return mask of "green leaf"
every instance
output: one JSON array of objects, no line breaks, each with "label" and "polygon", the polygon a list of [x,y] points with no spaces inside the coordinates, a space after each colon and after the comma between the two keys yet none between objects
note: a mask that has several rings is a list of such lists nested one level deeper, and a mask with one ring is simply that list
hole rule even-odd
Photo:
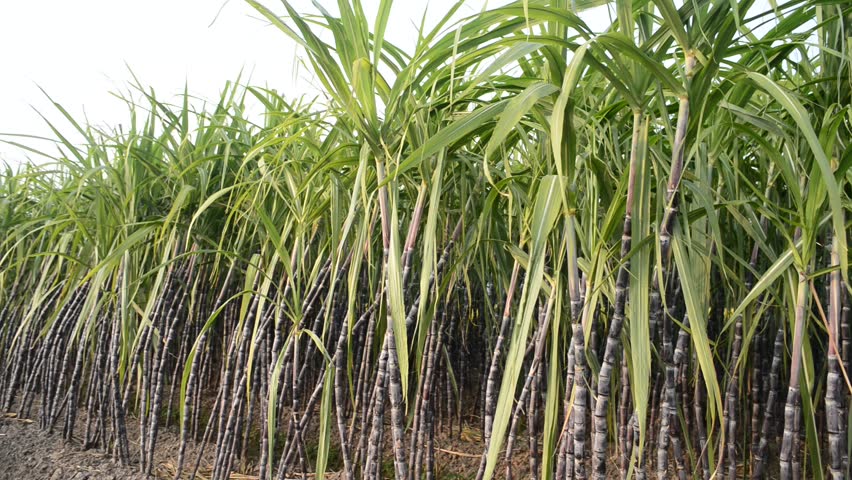
[{"label": "green leaf", "polygon": [[[846,284],[850,284],[848,275],[847,234],[844,221],[840,190],[835,178],[828,156],[824,150],[803,106],[791,93],[764,75],[754,72],[747,72],[748,77],[764,89],[784,107],[793,119],[806,139],[809,145],[821,173],[821,180],[827,190],[834,230],[833,236],[838,239],[838,252],[841,263],[841,271]],[[804,263],[809,259],[803,259]]]},{"label": "green leaf", "polygon": [[529,111],[537,103],[543,98],[554,93],[557,89],[552,84],[544,82],[536,82],[527,87],[524,91],[509,101],[492,133],[485,152],[486,159],[492,156],[495,150],[499,147],[509,134]]},{"label": "green leaf", "polygon": [[661,14],[675,39],[684,51],[689,50],[690,44],[683,22],[672,0],[653,0],[659,9]]},{"label": "green leaf", "polygon": [[387,178],[392,178],[401,174],[455,142],[463,138],[482,126],[486,122],[490,121],[506,108],[508,100],[502,100],[479,108],[470,113],[464,114],[461,119],[449,124],[427,139],[423,144],[402,160],[394,172]]},{"label": "green leaf", "polygon": [[690,335],[696,354],[707,392],[708,404],[708,412],[712,422],[722,410],[722,393],[717,379],[710,339],[707,334],[707,316],[710,288],[705,279],[710,273],[699,267],[704,266],[704,261],[689,254],[684,244],[684,239],[680,229],[675,229],[672,241],[672,249],[680,280],[689,322]]},{"label": "green leaf", "polygon": [[[651,367],[651,353],[649,305],[651,269],[652,265],[651,258],[652,244],[645,243],[634,247],[630,262],[629,301],[628,305],[629,321],[628,329],[632,370],[631,389],[640,429],[639,445],[643,447],[647,427],[647,411],[650,397]],[[647,148],[649,121],[645,118],[639,126],[636,159],[632,229],[631,234],[634,244],[650,235],[651,210],[650,191],[651,180],[647,160]]]},{"label": "green leaf", "polygon": [[[332,412],[333,394],[334,390],[333,385],[335,367],[329,364],[326,370],[325,377],[323,384],[323,392],[319,415],[320,422],[319,427],[318,447],[315,471],[315,477],[321,480],[324,479],[329,456],[331,429],[331,425],[333,417]],[[270,456],[269,458],[275,458]]]},{"label": "green leaf", "polygon": [[[567,108],[576,87],[583,69],[585,55],[589,44],[585,44],[575,51],[564,76],[561,91],[554,105],[551,120],[551,144],[558,173],[562,179],[566,177],[570,180],[573,176],[572,167],[574,158],[562,149],[566,141],[571,139],[574,134],[570,112],[571,108]],[[568,148],[575,148],[574,145],[565,145]],[[567,188],[562,185],[563,191]]]},{"label": "green leaf", "polygon": [[396,192],[394,188],[390,200],[391,217],[390,222],[390,241],[388,257],[387,282],[387,294],[391,321],[388,327],[393,329],[399,372],[401,379],[403,397],[407,401],[408,391],[409,351],[406,323],[406,312],[404,302],[402,279],[401,250],[398,225],[399,225]]}]

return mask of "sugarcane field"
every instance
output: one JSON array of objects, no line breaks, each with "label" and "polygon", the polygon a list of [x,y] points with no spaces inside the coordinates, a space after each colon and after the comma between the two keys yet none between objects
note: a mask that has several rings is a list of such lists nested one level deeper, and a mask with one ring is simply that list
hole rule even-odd
[{"label": "sugarcane field", "polygon": [[[850,479],[852,341],[849,233],[852,199],[852,3],[844,0],[519,0],[470,8],[461,0],[408,28],[413,48],[398,45],[385,34],[410,5],[402,0],[322,0],[302,9],[285,0],[241,0],[255,25],[296,49],[320,94],[253,84],[248,74],[220,84],[219,97],[198,103],[191,86],[173,96],[130,77],[120,126],[73,114],[45,88],[52,109],[50,146],[34,147],[29,136],[0,133],[0,142],[25,149],[32,161],[0,164],[0,479],[247,479],[543,480],[590,479]],[[589,12],[607,16],[606,28],[592,27]]]}]

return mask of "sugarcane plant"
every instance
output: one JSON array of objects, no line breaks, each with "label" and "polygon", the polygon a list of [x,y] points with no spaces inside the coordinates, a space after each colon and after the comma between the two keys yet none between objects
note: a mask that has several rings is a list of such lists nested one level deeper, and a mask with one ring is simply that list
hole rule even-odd
[{"label": "sugarcane plant", "polygon": [[[628,2],[517,0],[464,17],[460,0],[434,22],[418,24],[414,49],[402,49],[384,37],[395,11],[390,0],[380,0],[373,21],[359,1],[322,5],[306,15],[289,4],[246,0],[265,22],[298,45],[325,95],[315,101],[230,81],[216,100],[200,106],[187,90],[169,101],[135,81],[124,94],[129,124],[111,129],[79,122],[55,101],[65,125],[52,124],[56,150],[36,149],[22,136],[2,136],[42,160],[0,171],[0,411],[37,420],[38,426],[86,449],[101,449],[125,467],[162,478],[230,478],[237,473],[264,478],[535,478],[849,478],[850,434],[850,292],[847,212],[852,204],[851,6],[844,2],[794,0],[778,5],[720,0]],[[611,26],[596,31],[584,21],[589,10],[603,6],[611,12]]]}]

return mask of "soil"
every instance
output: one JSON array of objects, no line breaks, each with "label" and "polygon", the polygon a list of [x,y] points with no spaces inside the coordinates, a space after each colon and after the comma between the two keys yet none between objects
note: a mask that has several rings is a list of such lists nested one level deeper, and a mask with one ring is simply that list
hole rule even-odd
[{"label": "soil", "polygon": [[[72,442],[65,442],[58,433],[49,434],[39,428],[37,423],[27,419],[20,419],[11,414],[6,414],[0,420],[0,479],[33,480],[37,479],[54,480],[140,480],[147,479],[133,466],[122,466],[109,455],[97,449],[83,450],[81,441],[75,438]],[[436,460],[438,479],[467,478],[475,473],[479,458],[475,452],[480,448],[477,442],[462,437],[452,441],[446,437],[436,442]],[[156,478],[173,478],[178,442],[175,433],[166,431],[158,441]],[[188,462],[194,462],[198,451],[192,444],[187,447]],[[248,475],[235,475],[231,478],[253,478]],[[329,477],[334,479],[334,474],[330,472]],[[128,428],[134,423],[129,421]],[[392,461],[387,459],[391,467]]]},{"label": "soil", "polygon": [[[151,480],[139,472],[138,459],[132,458],[133,465],[123,466],[110,455],[97,448],[84,449],[82,442],[76,435],[71,442],[65,442],[57,431],[51,434],[40,429],[36,421],[20,418],[13,413],[0,414],[0,480]],[[173,479],[179,444],[178,434],[163,428],[158,438],[155,459],[155,477],[161,479]],[[185,470],[193,468],[199,449],[191,443],[187,445]],[[128,438],[131,442],[139,435],[134,420],[127,423]],[[205,452],[200,471],[209,471],[210,452]],[[78,436],[85,428],[84,419],[79,419],[75,431]],[[81,411],[78,417],[85,417],[85,411]],[[139,451],[131,448],[131,456]]]},{"label": "soil", "polygon": [[[86,450],[82,449],[82,442],[75,438],[72,442],[65,442],[58,433],[50,434],[40,429],[37,423],[27,419],[19,419],[13,414],[5,414],[0,419],[0,480],[10,479],[21,480],[146,480],[136,466],[122,466],[109,455],[95,448]],[[460,435],[457,431],[451,436],[445,434],[436,439],[436,477],[444,480],[473,478],[479,463],[481,448],[480,439],[469,433],[467,428]],[[160,479],[173,478],[179,439],[174,432],[164,431],[158,440],[155,476]],[[197,447],[191,444],[187,448],[187,463],[195,462]],[[518,473],[524,472],[524,454],[515,462]],[[257,477],[249,475],[233,474],[232,479],[251,479]],[[392,471],[392,458],[388,454],[384,461],[386,468]],[[206,463],[202,460],[202,471],[210,471]],[[337,478],[336,474],[330,471],[326,478]],[[127,424],[129,431],[135,422],[131,421]],[[209,461],[209,453],[204,458]]]},{"label": "soil", "polygon": [[[138,423],[130,416],[127,425],[133,465],[123,467],[110,455],[98,448],[84,449],[81,439],[76,436],[71,442],[65,442],[59,432],[48,433],[40,429],[37,421],[17,417],[14,413],[0,413],[0,480],[150,480],[139,472],[137,452],[133,445],[138,436]],[[451,434],[446,427],[436,432],[435,447],[436,479],[449,480],[474,478],[479,465],[482,444],[477,429],[464,427],[461,432],[456,425]],[[162,428],[158,437],[155,458],[155,478],[174,479],[180,437],[173,428]],[[522,479],[528,470],[526,440],[519,438],[518,450],[513,462],[516,474]],[[342,468],[333,442],[326,478],[335,479],[341,476],[334,471]],[[188,442],[184,475],[188,475],[195,463],[198,453],[198,445]],[[211,469],[212,447],[208,445],[202,459],[198,478],[206,478]],[[393,477],[392,451],[387,441],[382,467],[388,476]],[[235,465],[236,469],[245,470],[245,474],[233,473],[231,479],[256,480],[256,470]],[[80,410],[75,432],[79,437],[85,429],[85,411]],[[306,439],[309,455],[316,446],[316,439]]]},{"label": "soil", "polygon": [[59,435],[50,435],[40,430],[35,422],[6,415],[0,422],[0,478],[6,479],[87,480],[140,480],[146,478],[129,467],[122,467],[112,460],[110,456],[93,449],[84,451],[78,442],[64,443]]}]

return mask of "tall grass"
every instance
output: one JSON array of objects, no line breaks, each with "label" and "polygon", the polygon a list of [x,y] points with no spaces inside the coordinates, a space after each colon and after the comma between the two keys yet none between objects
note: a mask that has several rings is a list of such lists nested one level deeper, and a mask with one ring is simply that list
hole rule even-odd
[{"label": "tall grass", "polygon": [[[436,478],[446,471],[438,459],[459,437],[482,431],[454,473],[486,478],[517,475],[543,479],[632,477],[727,478],[849,477],[850,328],[847,232],[852,156],[849,36],[852,8],[845,3],[795,0],[762,11],[750,1],[613,2],[613,27],[593,33],[576,13],[603,2],[518,1],[452,23],[460,1],[435,25],[421,27],[414,51],[403,51],[383,38],[392,4],[382,0],[375,21],[367,18],[358,2],[338,2],[339,13],[302,16],[284,1],[283,8],[248,0],[269,22],[302,46],[329,99],[323,104],[293,103],[273,90],[227,84],[217,104],[198,110],[185,93],[174,106],[140,87],[144,102],[129,103],[130,127],[106,131],[78,123],[57,106],[86,145],[75,146],[56,128],[58,152],[49,163],[5,169],[0,187],[0,409],[39,418],[41,426],[105,451],[148,474],[165,474],[155,457],[163,428],[173,428],[182,440],[170,476],[193,479],[201,467],[222,480],[237,471],[277,479],[338,471],[343,478]],[[259,120],[245,114],[248,101],[263,105]]]}]

